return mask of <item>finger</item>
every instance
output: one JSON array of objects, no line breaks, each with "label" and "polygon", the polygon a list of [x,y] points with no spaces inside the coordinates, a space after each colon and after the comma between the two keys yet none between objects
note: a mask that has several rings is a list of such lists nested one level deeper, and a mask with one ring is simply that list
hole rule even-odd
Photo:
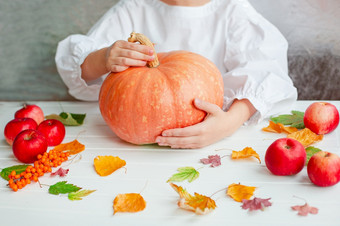
[{"label": "finger", "polygon": [[117,43],[117,47],[124,49],[132,50],[135,51],[148,55],[152,56],[154,52],[153,48],[148,46],[139,44],[137,43],[133,43],[125,41],[121,41]]},{"label": "finger", "polygon": [[121,49],[120,53],[120,57],[124,57],[133,59],[146,61],[150,61],[154,60],[154,56],[152,54],[151,56],[137,51],[125,49]]},{"label": "finger", "polygon": [[113,64],[113,65],[128,66],[145,66],[147,62],[142,60],[138,60],[124,57],[118,57],[114,59]]},{"label": "finger", "polygon": [[161,146],[169,146],[172,148],[194,148],[199,146],[198,143],[198,138],[196,137],[163,137],[159,136],[158,138],[157,136],[156,142]]},{"label": "finger", "polygon": [[130,67],[127,66],[115,65],[111,65],[111,67],[110,71],[113,72],[120,72],[124,71]]},{"label": "finger", "polygon": [[220,110],[221,112],[221,108],[215,104],[213,104],[209,102],[204,101],[197,98],[195,98],[194,103],[197,108],[206,112],[209,114],[217,114]]},{"label": "finger", "polygon": [[194,125],[182,128],[178,128],[166,130],[162,132],[162,136],[165,137],[184,137],[193,136],[197,136],[203,133],[204,133],[204,129],[200,122],[199,123]]}]

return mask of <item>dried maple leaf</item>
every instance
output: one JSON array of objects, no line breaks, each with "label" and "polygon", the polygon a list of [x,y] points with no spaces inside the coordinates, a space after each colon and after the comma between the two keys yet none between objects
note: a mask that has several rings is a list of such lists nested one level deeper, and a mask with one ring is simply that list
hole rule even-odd
[{"label": "dried maple leaf", "polygon": [[227,195],[228,195],[236,201],[238,202],[242,202],[242,200],[246,199],[246,200],[250,199],[253,195],[254,191],[255,191],[256,187],[247,186],[233,183],[234,184],[229,185],[227,189]]},{"label": "dried maple leaf", "polygon": [[309,129],[307,128],[305,128],[301,130],[287,135],[288,138],[291,138],[297,140],[306,147],[314,143],[322,140],[323,139],[323,135],[318,135],[313,132]]},{"label": "dried maple leaf", "polygon": [[241,206],[243,210],[244,209],[249,209],[249,211],[258,210],[264,210],[264,208],[272,205],[272,204],[269,200],[272,198],[265,199],[257,198],[255,197],[254,199],[250,200],[245,200],[247,199],[242,200],[243,205]]},{"label": "dried maple leaf", "polygon": [[254,157],[258,159],[261,164],[261,162],[260,158],[257,152],[255,151],[250,147],[247,147],[242,150],[240,151],[232,151],[232,153],[231,158],[233,159],[248,158],[253,156]]},{"label": "dried maple leaf", "polygon": [[318,212],[318,208],[310,206],[306,203],[304,205],[300,205],[292,206],[291,208],[296,211],[298,211],[298,215],[305,216],[306,216],[310,213],[311,214],[317,214]]},{"label": "dried maple leaf", "polygon": [[94,166],[97,173],[101,176],[107,176],[111,174],[118,169],[126,165],[126,162],[118,157],[110,156],[97,156],[94,160]]},{"label": "dried maple leaf", "polygon": [[79,153],[85,150],[85,145],[82,144],[75,139],[71,142],[67,143],[63,143],[58,145],[53,148],[53,150],[61,152],[67,152],[71,155],[74,155]]},{"label": "dried maple leaf", "polygon": [[199,160],[204,164],[212,164],[209,166],[214,167],[216,167],[221,165],[221,158],[220,156],[216,154],[217,155],[209,155],[208,158],[203,158]]},{"label": "dried maple leaf", "polygon": [[96,191],[97,190],[79,190],[75,192],[68,193],[68,199],[73,201],[76,200],[82,200],[83,197],[87,196],[92,193]]},{"label": "dried maple leaf", "polygon": [[267,127],[262,128],[262,131],[269,132],[277,133],[281,133],[284,132],[288,134],[298,131],[298,129],[294,127],[287,127],[285,126],[281,123],[276,123],[272,121],[269,121],[269,126]]},{"label": "dried maple leaf", "polygon": [[53,176],[60,175],[58,176],[62,177],[66,176],[69,171],[69,169],[63,169],[61,166],[58,170],[52,173],[51,172],[51,176]]},{"label": "dried maple leaf", "polygon": [[191,167],[181,167],[177,169],[178,173],[172,175],[171,178],[169,178],[167,182],[180,182],[186,180],[188,180],[188,182],[192,182],[193,181],[199,177],[199,173],[195,168]]},{"label": "dried maple leaf", "polygon": [[118,194],[115,198],[113,202],[113,204],[114,214],[118,212],[138,212],[144,210],[146,206],[146,203],[144,199],[140,194],[136,193],[128,193],[124,194]]},{"label": "dried maple leaf", "polygon": [[215,209],[216,205],[214,200],[206,196],[196,193],[194,193],[194,195],[189,194],[187,191],[180,186],[178,186],[172,183],[170,183],[170,184],[175,191],[179,194],[180,198],[178,202],[178,206],[183,209],[189,210],[194,212],[197,214],[203,215],[209,213]]}]

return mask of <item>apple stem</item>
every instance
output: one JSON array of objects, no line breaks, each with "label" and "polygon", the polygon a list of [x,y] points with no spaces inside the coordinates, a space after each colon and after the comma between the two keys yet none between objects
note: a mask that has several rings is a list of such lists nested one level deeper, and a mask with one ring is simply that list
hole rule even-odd
[{"label": "apple stem", "polygon": [[28,135],[24,137],[24,140],[31,140],[35,132],[36,131],[32,131],[32,132],[28,134]]}]

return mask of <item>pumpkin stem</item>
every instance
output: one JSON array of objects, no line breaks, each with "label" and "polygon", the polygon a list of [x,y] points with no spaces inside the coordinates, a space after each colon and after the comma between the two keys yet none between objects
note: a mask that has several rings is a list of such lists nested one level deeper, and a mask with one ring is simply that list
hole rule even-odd
[{"label": "pumpkin stem", "polygon": [[128,39],[129,42],[138,42],[142,44],[153,48],[154,52],[154,60],[147,63],[147,66],[151,68],[157,67],[159,64],[159,63],[156,51],[155,51],[153,43],[144,35],[140,33],[131,32],[130,37]]}]

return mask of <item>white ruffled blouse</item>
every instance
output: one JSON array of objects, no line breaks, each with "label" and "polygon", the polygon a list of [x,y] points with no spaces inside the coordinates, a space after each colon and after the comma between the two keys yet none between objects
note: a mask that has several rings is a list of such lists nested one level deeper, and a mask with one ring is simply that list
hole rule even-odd
[{"label": "white ruffled blouse", "polygon": [[127,40],[132,31],[145,34],[154,43],[157,52],[167,52],[175,50],[185,50],[201,54],[216,64],[222,74],[224,83],[224,111],[228,108],[235,99],[248,99],[258,111],[247,123],[257,122],[266,117],[290,110],[291,105],[297,98],[297,91],[288,75],[287,56],[288,43],[280,32],[254,9],[247,0],[212,0],[205,5],[196,7],[174,6],[167,5],[159,0],[121,0],[108,11],[91,29],[87,35],[74,34],[59,42],[55,59],[59,74],[68,88],[71,95],[80,100],[94,101],[98,99],[100,87],[107,74],[94,81],[87,83],[81,78],[81,65],[90,52],[112,45],[116,40]]}]

